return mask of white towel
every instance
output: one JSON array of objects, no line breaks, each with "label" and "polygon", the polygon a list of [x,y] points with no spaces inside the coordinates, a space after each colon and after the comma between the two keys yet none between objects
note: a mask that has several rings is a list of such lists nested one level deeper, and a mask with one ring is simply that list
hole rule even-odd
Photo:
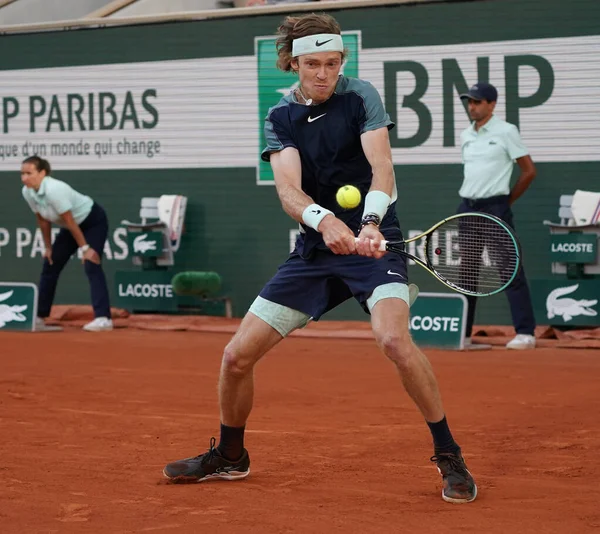
[{"label": "white towel", "polygon": [[576,225],[589,225],[600,224],[600,193],[578,190],[577,189],[572,199],[571,209]]}]

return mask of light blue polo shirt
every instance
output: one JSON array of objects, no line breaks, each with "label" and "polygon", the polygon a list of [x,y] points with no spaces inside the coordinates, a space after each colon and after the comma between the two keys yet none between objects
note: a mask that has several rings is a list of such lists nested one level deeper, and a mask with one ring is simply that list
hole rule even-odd
[{"label": "light blue polo shirt", "polygon": [[63,220],[60,215],[70,210],[75,221],[79,225],[84,221],[91,211],[93,204],[93,200],[89,197],[78,192],[66,183],[46,175],[42,181],[38,191],[24,186],[22,190],[22,195],[34,213],[39,213],[41,217],[57,225],[64,226]]},{"label": "light blue polo shirt", "polygon": [[493,115],[491,119],[476,132],[474,123],[461,133],[461,143],[462,159],[464,166],[464,180],[458,194],[463,198],[474,199],[487,198],[500,195],[508,195],[510,191],[510,182],[515,160],[530,153],[523,143],[517,127]]}]

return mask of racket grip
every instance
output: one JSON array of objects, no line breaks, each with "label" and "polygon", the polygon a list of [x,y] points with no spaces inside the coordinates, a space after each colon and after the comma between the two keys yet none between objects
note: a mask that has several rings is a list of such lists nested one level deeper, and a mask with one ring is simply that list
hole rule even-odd
[{"label": "racket grip", "polygon": [[[382,240],[379,247],[379,251],[386,251],[387,240]],[[355,240],[358,244],[359,239],[357,238],[355,238]]]}]

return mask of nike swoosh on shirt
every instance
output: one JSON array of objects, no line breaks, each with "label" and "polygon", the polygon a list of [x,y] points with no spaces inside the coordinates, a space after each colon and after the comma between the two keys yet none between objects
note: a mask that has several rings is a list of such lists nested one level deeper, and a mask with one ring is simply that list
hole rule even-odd
[{"label": "nike swoosh on shirt", "polygon": [[391,275],[395,275],[400,277],[404,277],[399,273],[397,273],[390,270],[389,271],[388,269],[387,274]]},{"label": "nike swoosh on shirt", "polygon": [[313,122],[326,115],[328,113],[325,113],[316,117],[312,118],[309,116],[307,120],[309,124],[310,123]]}]

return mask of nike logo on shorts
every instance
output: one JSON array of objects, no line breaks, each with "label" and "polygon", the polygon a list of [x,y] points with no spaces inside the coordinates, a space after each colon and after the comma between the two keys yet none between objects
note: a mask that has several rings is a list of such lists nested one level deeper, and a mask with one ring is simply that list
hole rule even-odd
[{"label": "nike logo on shorts", "polygon": [[388,269],[387,274],[392,275],[398,276],[404,278],[402,277],[404,276],[399,273],[394,272],[390,270],[389,271]]}]

